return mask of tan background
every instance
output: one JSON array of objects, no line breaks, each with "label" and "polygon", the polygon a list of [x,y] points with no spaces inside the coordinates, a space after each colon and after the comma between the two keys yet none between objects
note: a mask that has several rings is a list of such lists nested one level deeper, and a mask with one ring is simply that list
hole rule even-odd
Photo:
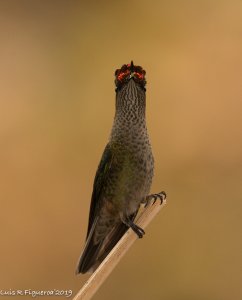
[{"label": "tan background", "polygon": [[[231,300],[242,300],[241,277],[241,263],[242,137],[242,1],[93,1],[1,1],[0,5],[0,195],[1,207],[0,230],[1,243],[0,258],[0,289],[6,290],[25,289],[46,290],[51,289],[72,289],[75,294],[89,276],[83,275],[78,277],[74,275],[75,265],[84,243],[93,178],[103,149],[108,138],[114,114],[114,70],[133,59],[135,63],[143,66],[147,72],[147,121],[156,162],[156,171],[152,191],[157,192],[163,189],[167,191],[169,203],[148,228],[145,238],[135,244],[93,299]],[[0,297],[0,299],[16,299],[20,297]],[[49,299],[65,299],[61,297],[49,297]]]}]

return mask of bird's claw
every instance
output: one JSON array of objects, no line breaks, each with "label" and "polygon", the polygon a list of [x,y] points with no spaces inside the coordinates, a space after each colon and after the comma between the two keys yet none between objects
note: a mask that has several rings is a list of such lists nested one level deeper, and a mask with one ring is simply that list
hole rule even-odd
[{"label": "bird's claw", "polygon": [[125,224],[129,227],[137,234],[138,238],[142,238],[145,233],[145,232],[142,228],[137,225],[131,220],[127,220],[126,219]]},{"label": "bird's claw", "polygon": [[163,190],[162,192],[149,195],[146,198],[145,207],[147,207],[150,202],[150,201],[154,200],[153,201],[152,205],[154,205],[157,199],[161,200],[160,201],[160,206],[166,198],[166,194]]}]

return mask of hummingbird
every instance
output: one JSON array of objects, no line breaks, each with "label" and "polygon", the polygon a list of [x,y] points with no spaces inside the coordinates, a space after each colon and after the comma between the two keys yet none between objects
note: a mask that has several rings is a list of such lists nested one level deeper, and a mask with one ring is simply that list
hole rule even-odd
[{"label": "hummingbird", "polygon": [[116,100],[116,107],[113,125],[108,143],[105,148],[95,176],[91,201],[88,226],[85,246],[77,266],[76,273],[94,272],[101,263],[129,228],[131,228],[140,239],[146,232],[135,223],[135,218],[142,203],[146,205],[153,199],[159,198],[162,202],[166,197],[165,192],[149,195],[154,171],[154,160],[147,130],[145,113],[146,109],[146,87],[145,70],[140,66],[135,66],[132,60],[130,64],[125,64],[119,69],[115,70]]}]

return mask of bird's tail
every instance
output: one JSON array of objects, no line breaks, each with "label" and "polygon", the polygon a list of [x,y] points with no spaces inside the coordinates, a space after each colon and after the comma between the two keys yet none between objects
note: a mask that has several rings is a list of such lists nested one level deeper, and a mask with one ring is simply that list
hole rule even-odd
[{"label": "bird's tail", "polygon": [[94,223],[87,239],[85,247],[77,265],[76,274],[90,272],[94,272],[106,257],[121,238],[124,234],[129,228],[129,227],[120,221],[120,223],[116,224],[112,230],[106,235],[104,239],[99,241],[101,242],[95,243],[94,239],[94,235],[95,223]]}]

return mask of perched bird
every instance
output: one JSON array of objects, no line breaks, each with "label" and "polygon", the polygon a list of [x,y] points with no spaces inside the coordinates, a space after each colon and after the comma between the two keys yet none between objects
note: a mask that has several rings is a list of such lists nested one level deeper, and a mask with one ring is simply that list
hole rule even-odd
[{"label": "perched bird", "polygon": [[123,65],[121,69],[117,69],[115,73],[116,97],[116,111],[112,129],[108,144],[106,146],[96,173],[93,189],[85,248],[79,260],[76,273],[80,273],[93,272],[100,264],[120,239],[126,231],[130,228],[141,238],[144,234],[144,230],[135,224],[134,220],[140,207],[141,203],[146,203],[153,198],[160,198],[161,202],[165,197],[164,191],[158,194],[148,195],[149,193],[152,181],[154,168],[154,161],[147,131],[145,113],[146,106],[145,71],[142,67],[133,65],[132,60],[131,63]]}]

